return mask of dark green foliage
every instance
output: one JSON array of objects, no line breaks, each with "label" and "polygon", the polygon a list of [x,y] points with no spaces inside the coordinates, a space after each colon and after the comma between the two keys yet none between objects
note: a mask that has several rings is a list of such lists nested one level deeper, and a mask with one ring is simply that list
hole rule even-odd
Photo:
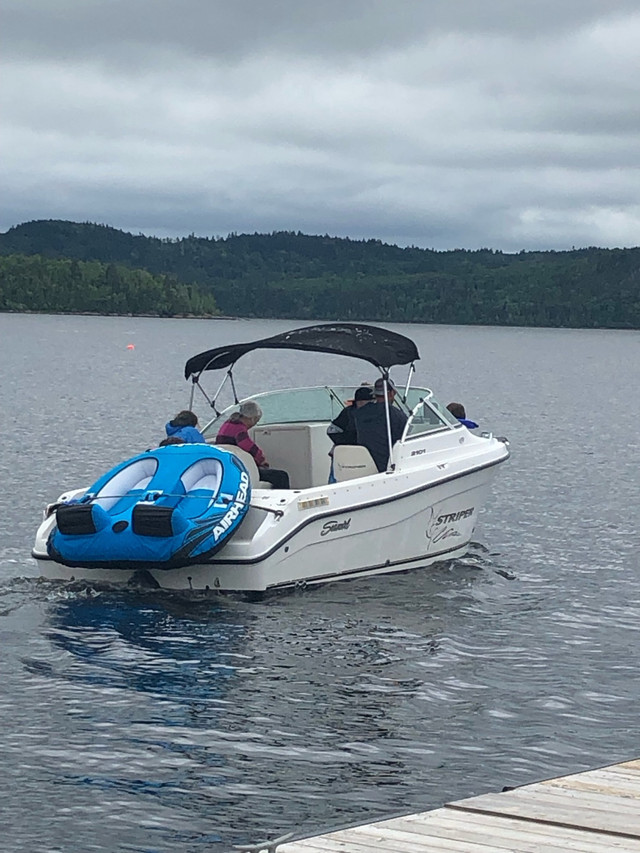
[{"label": "dark green foliage", "polygon": [[[126,274],[121,267],[144,268],[156,276],[165,276],[161,313],[211,312],[210,308],[196,308],[197,301],[207,299],[189,284],[191,309],[180,308],[184,284],[196,283],[204,293],[212,294],[224,314],[241,316],[471,324],[585,327],[640,328],[640,249],[583,249],[565,252],[522,252],[510,255],[488,249],[439,252],[411,247],[404,249],[375,240],[361,241],[288,232],[209,238],[190,237],[174,240],[135,236],[100,224],[51,221],[25,223],[0,236],[0,254],[38,254],[48,259],[64,258],[108,264],[105,279],[108,293],[120,294],[118,279]],[[140,298],[144,301],[145,287],[141,287]]]},{"label": "dark green foliage", "polygon": [[160,316],[211,315],[218,313],[213,296],[198,289],[178,282],[174,275],[153,275],[147,271],[93,261],[89,262],[64,259],[54,260],[37,255],[12,254],[0,258],[0,311],[18,311],[117,314],[136,314]]}]

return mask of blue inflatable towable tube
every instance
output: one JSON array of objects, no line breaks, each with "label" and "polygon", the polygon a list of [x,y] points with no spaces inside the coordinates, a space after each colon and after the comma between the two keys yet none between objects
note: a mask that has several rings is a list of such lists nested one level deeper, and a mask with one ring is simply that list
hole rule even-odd
[{"label": "blue inflatable towable tube", "polygon": [[121,463],[95,482],[80,499],[58,507],[56,511],[56,524],[47,542],[49,557],[69,567],[133,569],[169,569],[204,562],[228,541],[241,524],[248,510],[251,490],[249,474],[239,458],[230,452],[203,444],[168,445],[143,453]]}]

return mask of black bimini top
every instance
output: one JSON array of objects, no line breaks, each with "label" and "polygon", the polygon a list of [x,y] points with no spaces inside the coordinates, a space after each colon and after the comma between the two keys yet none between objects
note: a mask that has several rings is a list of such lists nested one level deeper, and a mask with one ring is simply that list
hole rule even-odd
[{"label": "black bimini top", "polygon": [[185,364],[185,377],[199,376],[205,370],[223,369],[231,366],[242,356],[256,349],[287,349],[343,355],[364,360],[382,369],[387,369],[394,365],[408,364],[419,359],[417,348],[409,338],[394,332],[370,325],[346,323],[330,323],[303,327],[252,342],[224,346],[206,351],[191,357]]}]

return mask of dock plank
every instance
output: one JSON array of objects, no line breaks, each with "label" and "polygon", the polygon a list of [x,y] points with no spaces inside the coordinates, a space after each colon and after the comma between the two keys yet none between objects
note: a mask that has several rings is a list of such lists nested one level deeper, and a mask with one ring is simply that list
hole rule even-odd
[{"label": "dock plank", "polygon": [[[572,819],[579,826],[610,832],[621,830],[620,818],[624,818],[626,834],[640,835],[640,802],[628,798],[558,786],[552,786],[545,783],[538,784],[498,794],[487,794],[449,804],[448,808],[485,811],[532,819],[542,819],[552,823],[560,821],[566,825],[573,826]],[[594,817],[589,823],[583,822],[590,816]]]},{"label": "dock plank", "polygon": [[324,851],[324,853],[370,853],[372,847],[367,843],[357,843],[351,838],[344,840],[340,840],[334,837],[334,834],[330,833],[325,835],[308,838],[278,846],[277,853],[314,853],[314,851]]},{"label": "dock plank", "polygon": [[640,758],[618,764],[538,782],[496,794],[490,793],[461,800],[427,812],[403,816],[286,843],[278,846],[278,853],[401,853],[640,853]]},{"label": "dock plank", "polygon": [[521,853],[537,853],[543,849],[546,853],[566,853],[571,850],[577,853],[604,853],[624,849],[633,853],[640,853],[640,839],[631,843],[629,839],[593,832],[586,833],[582,830],[489,814],[467,812],[463,817],[449,809],[445,808],[417,816],[416,824],[427,836],[444,834],[448,836],[474,841],[490,838],[494,844],[505,850],[514,850],[514,844]]},{"label": "dock plank", "polygon": [[569,788],[576,790],[589,791],[596,793],[602,793],[630,799],[640,799],[640,770],[633,775],[622,773],[615,773],[599,770],[580,774],[548,780],[540,784],[547,786]]},{"label": "dock plank", "polygon": [[[467,851],[475,853],[510,853],[516,849],[520,853],[565,853],[572,848],[567,844],[560,844],[549,830],[532,833],[520,822],[518,829],[510,834],[504,832],[504,828],[500,826],[500,817],[487,820],[483,826],[471,828],[467,821],[444,819],[435,817],[421,826],[422,832],[415,832],[411,834],[397,830],[387,829],[383,836],[385,840],[391,838],[400,843],[407,838],[412,838],[411,849],[423,852],[435,850]],[[603,843],[588,851],[581,842],[572,849],[577,853],[610,853],[611,845]],[[409,847],[402,843],[397,849],[409,852]],[[369,849],[392,849],[386,845],[382,847]]]},{"label": "dock plank", "polygon": [[312,853],[312,851],[324,851],[324,853],[362,853],[374,851],[384,851],[384,853],[505,853],[505,848],[495,847],[489,838],[479,844],[459,839],[434,836],[413,841],[404,837],[405,833],[382,832],[375,830],[365,831],[359,828],[339,833],[333,833],[314,839],[309,839],[295,843],[289,843],[278,848],[278,853]]},{"label": "dock plank", "polygon": [[619,763],[615,765],[610,765],[611,768],[628,768],[638,770],[640,770],[640,759],[633,759],[628,761]]},{"label": "dock plank", "polygon": [[[378,824],[371,827],[358,827],[351,831],[355,837],[367,837],[369,841],[369,850],[377,849],[407,853],[424,853],[425,849],[436,851],[449,851],[449,853],[492,853],[504,853],[504,848],[495,845],[494,839],[487,837],[473,842],[460,838],[459,835],[451,836],[444,834],[430,834],[426,836],[421,833],[393,828],[386,824],[382,825]],[[427,840],[428,847],[424,848]]]},{"label": "dock plank", "polygon": [[[589,777],[593,774],[594,775],[604,774],[613,779],[621,779],[626,780],[630,783],[636,782],[640,780],[640,767],[638,770],[628,769],[623,766],[614,766],[576,774],[565,778],[574,778]],[[557,777],[561,779],[566,777]]]},{"label": "dock plank", "polygon": [[363,853],[367,851],[387,851],[391,853],[431,853],[467,851],[467,853],[514,853],[629,853],[640,853],[640,840],[538,823],[488,814],[464,813],[462,819],[446,807],[407,819],[401,818],[346,830],[297,842],[291,842],[278,848],[278,853],[314,853],[319,850],[328,853]]}]

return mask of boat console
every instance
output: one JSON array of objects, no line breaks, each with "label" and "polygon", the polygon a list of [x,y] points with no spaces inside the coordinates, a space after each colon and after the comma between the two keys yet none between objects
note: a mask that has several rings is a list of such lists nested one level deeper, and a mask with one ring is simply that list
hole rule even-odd
[{"label": "boat console", "polygon": [[328,483],[330,463],[329,451],[333,445],[326,432],[328,421],[317,423],[297,423],[264,425],[259,424],[251,431],[253,439],[262,449],[271,467],[283,469],[288,472],[292,489],[304,489]]}]

